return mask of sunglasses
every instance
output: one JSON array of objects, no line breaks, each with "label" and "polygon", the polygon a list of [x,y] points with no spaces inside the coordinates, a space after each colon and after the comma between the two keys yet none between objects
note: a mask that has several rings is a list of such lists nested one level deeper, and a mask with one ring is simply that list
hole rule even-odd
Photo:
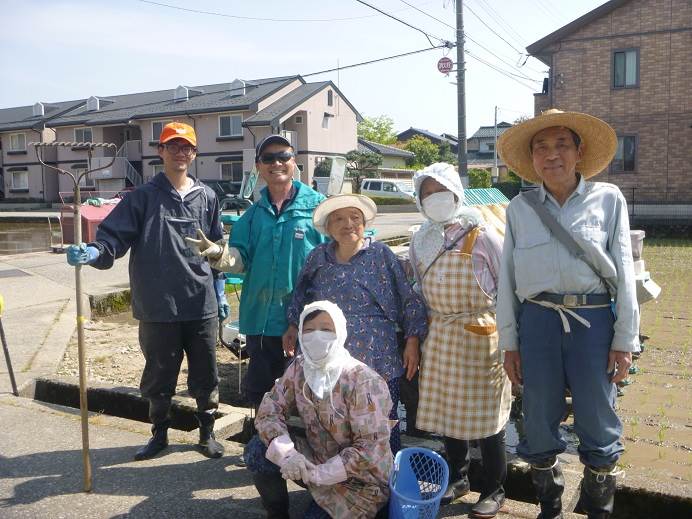
[{"label": "sunglasses", "polygon": [[283,152],[271,153],[264,153],[259,157],[259,161],[263,164],[274,164],[277,160],[282,163],[286,163],[292,158],[294,157],[294,153],[287,151],[281,151]]}]

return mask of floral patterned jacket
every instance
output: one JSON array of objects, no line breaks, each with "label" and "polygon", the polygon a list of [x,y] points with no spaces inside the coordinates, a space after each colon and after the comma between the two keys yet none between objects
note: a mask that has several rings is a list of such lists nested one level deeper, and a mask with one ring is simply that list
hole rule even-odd
[{"label": "floral patterned jacket", "polygon": [[286,421],[292,413],[300,416],[305,426],[306,438],[293,438],[297,450],[314,464],[321,464],[339,454],[349,477],[346,481],[330,486],[308,485],[312,498],[334,518],[372,518],[387,501],[389,496],[388,479],[394,462],[389,443],[390,431],[394,423],[387,418],[392,405],[386,382],[378,374],[358,360],[350,358],[330,396],[318,400],[304,380],[302,356],[298,356],[264,398],[258,410],[255,425],[261,439],[267,446],[276,437],[288,433]]}]

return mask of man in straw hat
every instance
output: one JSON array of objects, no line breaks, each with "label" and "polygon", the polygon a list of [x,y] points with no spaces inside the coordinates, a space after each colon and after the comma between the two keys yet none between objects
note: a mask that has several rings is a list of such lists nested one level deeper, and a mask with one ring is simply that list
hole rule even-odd
[{"label": "man in straw hat", "polygon": [[617,462],[624,449],[620,439],[623,427],[614,410],[616,383],[627,376],[632,351],[638,351],[639,316],[637,307],[626,201],[616,185],[586,181],[606,168],[616,152],[617,138],[613,129],[602,120],[582,113],[551,110],[509,129],[500,137],[499,152],[510,168],[527,181],[539,184],[538,188],[515,197],[507,208],[506,229],[497,304],[497,316],[500,348],[505,350],[504,368],[513,384],[524,384],[523,403],[525,436],[516,450],[530,465],[543,519],[561,517],[561,495],[565,486],[557,457],[567,447],[557,428],[565,411],[565,388],[572,392],[575,429],[580,441],[579,454],[585,466],[579,503],[589,518],[608,518],[612,512]]}]

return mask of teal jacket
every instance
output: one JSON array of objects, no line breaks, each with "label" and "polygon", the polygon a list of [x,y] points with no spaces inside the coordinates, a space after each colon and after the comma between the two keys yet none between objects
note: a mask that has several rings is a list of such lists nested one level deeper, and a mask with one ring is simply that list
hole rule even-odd
[{"label": "teal jacket", "polygon": [[313,211],[325,197],[304,184],[294,181],[293,185],[298,191],[294,200],[277,216],[271,204],[266,186],[261,192],[261,199],[250,207],[233,226],[229,245],[239,250],[245,266],[245,274],[240,303],[240,332],[247,335],[281,336],[287,329],[286,309],[290,303],[293,289],[308,255],[314,247],[326,241],[326,237],[319,233],[313,226],[312,219]]}]

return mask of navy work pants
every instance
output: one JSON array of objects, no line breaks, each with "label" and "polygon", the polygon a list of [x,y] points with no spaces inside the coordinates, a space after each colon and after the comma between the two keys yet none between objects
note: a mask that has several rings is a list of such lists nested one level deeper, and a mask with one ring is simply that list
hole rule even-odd
[{"label": "navy work pants", "polygon": [[558,312],[527,301],[522,304],[519,322],[519,345],[523,383],[523,406],[525,435],[517,449],[518,454],[529,463],[539,463],[565,451],[566,444],[559,432],[559,425],[565,410],[565,389],[569,388],[572,395],[575,432],[579,438],[579,452],[582,463],[597,468],[615,464],[624,449],[621,441],[622,425],[615,411],[616,388],[607,372],[608,357],[613,337],[614,317],[610,308],[575,309],[576,313],[590,322],[589,328],[567,315],[572,333],[565,332]]}]

